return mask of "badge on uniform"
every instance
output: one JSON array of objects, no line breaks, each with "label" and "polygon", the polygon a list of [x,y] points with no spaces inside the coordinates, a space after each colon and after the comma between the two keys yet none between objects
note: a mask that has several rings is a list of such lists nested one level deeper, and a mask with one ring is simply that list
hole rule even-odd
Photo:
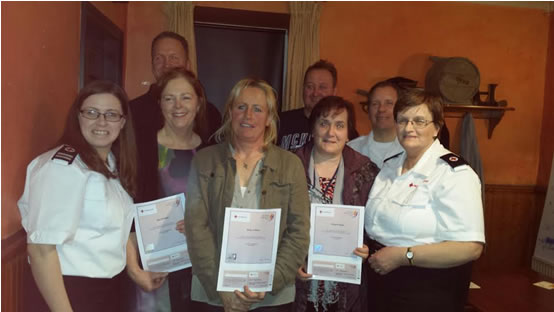
[{"label": "badge on uniform", "polygon": [[468,165],[468,163],[462,157],[457,155],[453,153],[449,153],[442,156],[440,158],[446,162],[453,168],[455,168],[464,165]]},{"label": "badge on uniform", "polygon": [[75,148],[69,145],[65,144],[53,155],[52,159],[53,161],[64,164],[69,165],[73,162],[76,157],[77,157],[78,153]]}]

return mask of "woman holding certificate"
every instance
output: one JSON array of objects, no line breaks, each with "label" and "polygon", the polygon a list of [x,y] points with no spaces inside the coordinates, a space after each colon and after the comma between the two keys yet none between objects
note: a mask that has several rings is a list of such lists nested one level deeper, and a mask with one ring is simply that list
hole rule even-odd
[{"label": "woman holding certificate", "polygon": [[367,203],[365,229],[371,239],[370,246],[369,300],[373,311],[463,311],[467,296],[472,261],[478,259],[485,243],[480,181],[474,171],[458,156],[445,149],[436,138],[444,122],[441,98],[419,89],[413,89],[402,95],[394,108],[397,136],[405,151],[386,160],[376,180]]},{"label": "woman holding certificate", "polygon": [[18,203],[24,228],[27,233],[27,250],[34,283],[30,277],[25,280],[26,297],[23,301],[24,311],[122,311],[119,298],[126,260],[126,247],[133,218],[133,201],[131,197],[135,195],[136,150],[132,124],[129,116],[128,99],[123,89],[111,82],[97,81],[89,84],[81,90],[70,109],[63,136],[60,141],[61,145],[35,158],[28,166],[24,192]]},{"label": "woman holding certificate", "polygon": [[[294,283],[296,270],[305,259],[309,242],[309,202],[305,176],[297,174],[302,171],[302,164],[296,156],[275,146],[278,117],[275,90],[263,80],[243,79],[234,86],[226,103],[223,125],[216,133],[216,139],[220,144],[203,149],[194,156],[189,177],[185,214],[185,228],[193,269],[193,275],[191,296],[197,311],[244,311],[256,309],[256,311],[288,311],[294,299],[295,290]],[[281,217],[279,221],[278,245],[271,292],[255,292],[246,287],[231,292],[217,291],[218,277],[226,207],[260,209],[281,208]]]},{"label": "woman holding certificate", "polygon": [[[157,124],[159,130],[146,133],[137,144],[139,152],[139,181],[138,203],[187,192],[187,179],[192,159],[196,152],[205,146],[209,138],[202,129],[205,125],[204,112],[206,105],[206,99],[203,87],[194,74],[183,68],[175,68],[162,75],[158,80],[157,87],[159,94],[160,116],[152,116],[152,122]],[[187,308],[190,304],[190,286],[192,275],[191,269],[189,268],[170,273],[166,282],[166,274],[143,271],[140,267],[135,233],[131,233],[132,242],[127,269],[129,275],[145,292],[138,290],[139,294],[138,306],[142,309],[168,311],[180,311]],[[184,220],[177,223],[177,230],[184,233]]]},{"label": "woman holding certificate", "polygon": [[[339,96],[329,96],[320,100],[313,109],[309,119],[309,124],[313,138],[308,144],[296,151],[304,166],[306,177],[309,182],[309,189],[311,203],[364,206],[366,202],[374,180],[379,171],[376,165],[367,157],[355,151],[346,145],[355,129],[355,119],[352,104]],[[310,280],[311,274],[306,274],[305,267],[298,268],[297,290],[295,302],[295,311],[365,311],[365,285],[350,284],[332,281]],[[368,247],[364,245],[351,251],[366,260],[368,256]]]}]

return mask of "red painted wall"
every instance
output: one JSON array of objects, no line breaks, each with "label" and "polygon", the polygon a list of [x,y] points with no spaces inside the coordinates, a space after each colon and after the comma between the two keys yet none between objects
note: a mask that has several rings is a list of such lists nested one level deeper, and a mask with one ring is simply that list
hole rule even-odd
[{"label": "red painted wall", "polygon": [[[54,145],[61,134],[68,109],[77,93],[78,89],[80,42],[80,2],[2,2],[2,83],[1,107],[2,117],[2,173],[1,232],[2,240],[20,229],[20,218],[16,203],[23,191],[26,166],[35,157]],[[115,24],[121,27],[125,25],[126,12],[120,8],[126,5],[101,4],[99,9],[112,18]]]},{"label": "red painted wall", "polygon": [[157,34],[167,29],[165,13],[164,12],[164,2],[130,2],[128,7],[127,28],[127,49],[126,58],[125,89],[131,99],[132,99],[148,91],[150,83],[154,81],[151,69],[151,41]]},{"label": "red painted wall", "polygon": [[[482,157],[486,183],[532,185],[536,183],[538,166],[545,83],[545,74],[549,18],[543,10],[483,5],[469,3],[413,2],[379,3],[375,2],[351,3],[325,2],[321,18],[321,56],[335,62],[339,71],[339,84],[340,94],[356,103],[365,100],[354,93],[357,88],[369,88],[374,82],[387,77],[402,75],[419,81],[423,87],[426,70],[431,66],[430,55],[467,57],[477,65],[481,74],[481,90],[485,91],[488,83],[498,83],[496,99],[506,99],[509,106],[515,107],[515,112],[508,112],[495,130],[492,139],[487,139],[486,120],[475,120],[477,137]],[[459,119],[448,118],[447,122],[455,151],[459,145]],[[361,133],[367,133],[370,127],[358,106],[359,119],[358,127]]]}]

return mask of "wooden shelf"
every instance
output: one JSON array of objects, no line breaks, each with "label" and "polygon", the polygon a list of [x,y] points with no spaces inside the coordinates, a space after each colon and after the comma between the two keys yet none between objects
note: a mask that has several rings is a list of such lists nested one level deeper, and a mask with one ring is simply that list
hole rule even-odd
[{"label": "wooden shelf", "polygon": [[491,139],[494,129],[498,124],[506,111],[514,111],[516,108],[501,105],[506,103],[505,101],[501,101],[499,106],[471,105],[452,105],[452,104],[444,106],[444,116],[448,118],[462,118],[467,113],[471,113],[473,118],[478,119],[488,119],[488,138]]},{"label": "wooden shelf", "polygon": [[466,111],[512,111],[516,109],[512,107],[492,106],[478,105],[451,105],[453,104],[444,106],[445,111],[450,111],[448,110],[455,111],[461,110]]}]

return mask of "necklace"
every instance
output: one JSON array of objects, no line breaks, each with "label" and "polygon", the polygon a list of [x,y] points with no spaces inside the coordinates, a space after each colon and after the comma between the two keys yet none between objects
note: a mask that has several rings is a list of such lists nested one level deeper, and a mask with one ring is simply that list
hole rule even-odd
[{"label": "necklace", "polygon": [[[249,163],[248,165],[247,160],[252,160],[253,157],[246,157],[243,159],[236,157],[238,163],[238,161],[242,162],[242,167],[243,169],[248,170],[249,166]],[[256,164],[257,162],[261,157],[255,157],[255,161],[256,160],[254,163]]]}]

